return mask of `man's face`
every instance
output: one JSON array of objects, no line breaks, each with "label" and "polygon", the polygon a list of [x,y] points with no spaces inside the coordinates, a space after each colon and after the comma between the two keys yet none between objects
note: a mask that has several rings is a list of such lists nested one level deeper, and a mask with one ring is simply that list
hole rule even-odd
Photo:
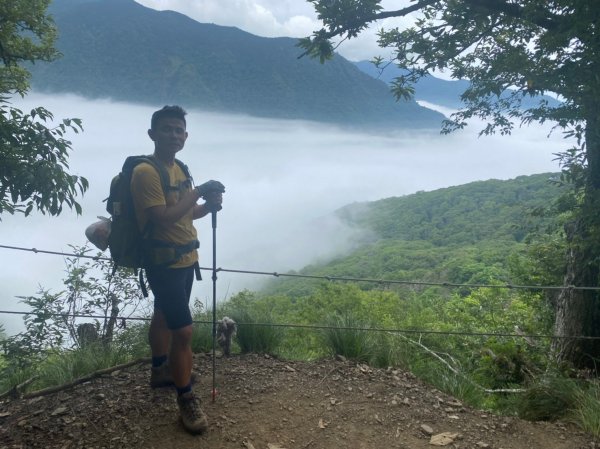
[{"label": "man's face", "polygon": [[186,131],[186,125],[182,119],[166,117],[159,120],[155,128],[149,130],[148,133],[150,137],[155,143],[155,150],[162,153],[171,154],[175,154],[183,148],[188,135]]}]

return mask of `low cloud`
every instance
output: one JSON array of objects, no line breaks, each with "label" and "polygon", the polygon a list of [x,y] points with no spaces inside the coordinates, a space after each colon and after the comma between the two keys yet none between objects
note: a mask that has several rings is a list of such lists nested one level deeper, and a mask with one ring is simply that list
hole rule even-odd
[{"label": "low cloud", "polygon": [[[353,202],[369,201],[488,179],[509,179],[517,176],[559,170],[553,155],[568,145],[559,135],[546,139],[547,129],[536,127],[517,130],[513,136],[476,138],[477,127],[442,137],[437,130],[417,133],[400,131],[386,135],[349,132],[335,127],[300,121],[270,120],[189,110],[188,121],[189,140],[180,156],[189,166],[197,184],[208,179],[219,179],[227,186],[224,208],[217,216],[217,265],[222,268],[275,272],[299,269],[309,263],[340,255],[353,245],[356,230],[347,228],[332,215],[335,210]],[[0,225],[2,244],[58,251],[70,252],[69,244],[82,245],[86,243],[84,229],[100,215],[106,215],[104,202],[112,176],[117,173],[125,157],[132,154],[150,154],[153,148],[146,132],[154,108],[107,101],[89,101],[73,96],[55,96],[31,94],[17,104],[24,109],[39,105],[45,105],[57,118],[78,117],[83,119],[84,133],[68,136],[75,147],[70,159],[71,170],[90,179],[90,189],[82,201],[83,217],[67,210],[58,218],[35,214],[29,217],[3,216]],[[65,268],[62,257],[0,249],[3,270],[0,277],[4,295],[0,300],[0,309],[22,310],[15,295],[34,295],[39,285],[59,292]],[[244,288],[253,288],[265,277],[219,273],[218,297],[222,298]],[[201,240],[201,265],[211,267],[212,230],[209,218],[197,222]],[[195,285],[193,295],[209,303],[212,292],[210,275],[205,273],[205,280]],[[10,331],[14,331],[17,320],[0,317]]]}]

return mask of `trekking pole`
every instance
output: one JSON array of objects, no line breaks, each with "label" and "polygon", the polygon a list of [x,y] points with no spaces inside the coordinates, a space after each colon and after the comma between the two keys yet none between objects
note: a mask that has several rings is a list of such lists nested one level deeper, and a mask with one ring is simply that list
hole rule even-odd
[{"label": "trekking pole", "polygon": [[216,399],[216,321],[216,283],[217,279],[216,258],[216,237],[217,215],[217,210],[213,208],[211,209],[212,229],[212,253],[213,259],[212,272],[213,302],[212,306],[213,308],[212,331],[212,392],[211,394],[213,404]]}]

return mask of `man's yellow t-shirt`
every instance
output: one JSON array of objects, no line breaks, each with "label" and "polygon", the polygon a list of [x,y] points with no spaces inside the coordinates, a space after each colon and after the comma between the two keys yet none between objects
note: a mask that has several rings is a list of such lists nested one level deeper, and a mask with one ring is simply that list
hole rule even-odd
[{"label": "man's yellow t-shirt", "polygon": [[[191,190],[192,186],[183,171],[176,162],[171,165],[163,164],[169,176],[171,187],[168,192],[164,192],[158,171],[151,165],[147,163],[140,163],[134,168],[131,181],[131,189],[137,221],[140,230],[144,230],[148,222],[147,208],[163,205],[170,206],[177,203],[182,192]],[[197,240],[197,232],[193,224],[193,207],[189,212],[176,222],[166,226],[154,223],[152,225],[150,238],[171,243],[177,245],[184,245]],[[198,253],[196,249],[183,255],[180,260],[169,267],[174,268],[179,268],[191,266],[198,261]],[[155,161],[160,164],[160,160]]]}]

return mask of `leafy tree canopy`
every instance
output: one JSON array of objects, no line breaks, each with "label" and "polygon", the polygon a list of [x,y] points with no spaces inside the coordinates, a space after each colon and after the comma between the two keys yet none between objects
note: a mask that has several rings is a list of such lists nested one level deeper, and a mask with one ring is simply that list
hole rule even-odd
[{"label": "leafy tree canopy", "polygon": [[43,107],[35,108],[28,114],[10,105],[10,98],[14,95],[24,96],[29,88],[29,72],[21,64],[27,62],[48,61],[60,56],[54,47],[57,31],[51,19],[46,13],[50,0],[16,0],[0,3],[0,98],[0,214],[21,212],[27,215],[35,208],[43,213],[54,215],[61,214],[63,203],[81,213],[81,208],[75,198],[78,193],[83,194],[89,185],[86,179],[68,173],[68,155],[72,143],[62,137],[69,130],[77,132],[82,129],[79,119],[66,119],[57,125],[46,126],[47,122],[53,122],[53,115]]},{"label": "leafy tree canopy", "polygon": [[33,0],[31,1],[21,1],[1,2],[0,7],[0,15],[3,19],[0,23],[0,56],[3,64],[0,68],[0,92],[4,94],[10,92],[17,92],[24,95],[29,87],[29,72],[18,64],[23,61],[34,62],[38,60],[50,61],[59,55],[53,46],[57,33],[52,21],[45,13],[50,1],[46,0]]}]

